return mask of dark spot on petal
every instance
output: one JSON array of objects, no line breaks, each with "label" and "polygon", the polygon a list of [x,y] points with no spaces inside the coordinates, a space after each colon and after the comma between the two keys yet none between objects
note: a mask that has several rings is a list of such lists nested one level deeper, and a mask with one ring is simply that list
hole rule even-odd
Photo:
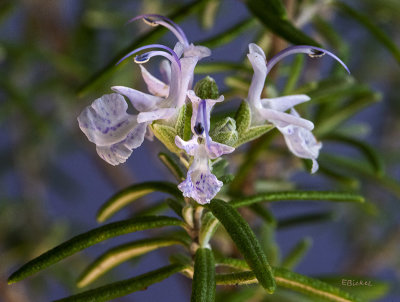
[{"label": "dark spot on petal", "polygon": [[198,135],[199,135],[203,134],[204,130],[204,128],[200,122],[196,124],[194,128],[195,133]]}]

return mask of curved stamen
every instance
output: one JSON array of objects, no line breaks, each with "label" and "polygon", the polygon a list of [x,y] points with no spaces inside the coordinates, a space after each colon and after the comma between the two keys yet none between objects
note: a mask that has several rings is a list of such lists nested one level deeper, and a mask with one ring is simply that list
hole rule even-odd
[{"label": "curved stamen", "polygon": [[272,58],[267,64],[267,75],[271,69],[281,60],[286,57],[293,54],[302,53],[308,54],[311,58],[321,57],[326,54],[330,56],[340,63],[346,70],[350,75],[350,72],[348,68],[343,61],[338,58],[337,56],[330,52],[324,49],[318,47],[303,45],[299,46],[295,46],[289,47],[281,51]]},{"label": "curved stamen", "polygon": [[[145,23],[151,26],[154,26],[161,25],[169,29],[178,39],[178,40],[186,46],[190,45],[189,44],[188,40],[185,34],[179,25],[178,25],[170,19],[164,16],[156,14],[145,14],[134,17],[126,23],[130,23],[137,20],[142,19],[143,19]],[[150,18],[155,18],[160,20],[153,20]]]},{"label": "curved stamen", "polygon": [[[151,48],[159,48],[167,50],[172,56],[171,57],[168,53],[161,51],[157,51],[157,55],[161,55],[167,58],[171,61],[172,64],[177,64],[180,71],[181,67],[180,61],[177,55],[173,50],[166,46],[158,44],[150,44],[152,45],[148,45],[140,47],[130,52],[121,59],[118,61],[116,65],[120,64],[122,61],[140,51]],[[135,62],[138,63],[143,63],[147,62],[150,58],[152,55],[153,57],[155,52],[149,52],[135,57]]]}]

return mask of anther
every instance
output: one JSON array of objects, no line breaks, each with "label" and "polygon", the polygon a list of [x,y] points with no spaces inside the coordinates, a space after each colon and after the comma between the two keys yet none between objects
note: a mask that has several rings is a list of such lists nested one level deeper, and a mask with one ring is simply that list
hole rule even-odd
[{"label": "anther", "polygon": [[145,17],[144,19],[143,17],[143,20],[147,25],[152,26],[154,27],[159,25],[157,22],[149,18]]},{"label": "anther", "polygon": [[307,54],[312,58],[316,58],[321,57],[325,55],[325,52],[324,52],[320,50],[315,49],[311,49],[311,53]]},{"label": "anther", "polygon": [[142,54],[141,54],[134,57],[134,62],[140,64],[142,64],[148,62],[149,60],[150,59],[148,54],[146,53]]}]

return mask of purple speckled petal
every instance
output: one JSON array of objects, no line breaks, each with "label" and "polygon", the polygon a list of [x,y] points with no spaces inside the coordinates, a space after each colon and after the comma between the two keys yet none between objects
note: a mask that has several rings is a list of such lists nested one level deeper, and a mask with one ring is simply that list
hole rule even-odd
[{"label": "purple speckled petal", "polygon": [[297,105],[305,102],[311,100],[309,99],[311,98],[306,95],[289,95],[291,96],[286,96],[267,99],[261,99],[261,103],[264,108],[267,108],[283,112]]},{"label": "purple speckled petal", "polygon": [[125,139],[118,143],[113,144],[108,146],[97,146],[96,149],[97,152],[100,157],[107,162],[112,165],[117,165],[124,162],[128,159],[131,154],[133,149],[138,148],[143,142],[146,131],[147,126],[146,122],[141,124],[137,124],[129,133]]},{"label": "purple speckled petal", "polygon": [[153,111],[139,113],[137,120],[140,123],[151,122],[157,120],[164,119],[168,119],[174,116],[178,112],[176,108],[161,108]]},{"label": "purple speckled petal", "polygon": [[126,113],[128,106],[122,95],[118,94],[107,94],[96,100],[89,106],[85,108],[79,116],[78,119],[79,126],[91,142],[92,142],[99,146],[106,146],[117,143],[125,139],[130,131],[137,125],[137,119],[135,115],[130,115]]},{"label": "purple speckled petal", "polygon": [[210,202],[220,190],[223,185],[223,183],[217,179],[215,175],[208,171],[196,170],[188,173],[186,180],[177,186],[183,193],[184,197],[190,197],[197,201],[200,204],[205,204]]},{"label": "purple speckled petal", "polygon": [[184,197],[190,197],[197,201],[198,203],[202,204],[209,203],[215,196],[219,191],[224,184],[216,178],[216,176],[211,173],[209,163],[209,158],[206,150],[203,143],[196,148],[193,161],[188,171],[186,180],[181,183],[178,187],[183,193]]},{"label": "purple speckled petal", "polygon": [[148,72],[146,68],[141,65],[139,65],[141,69],[142,75],[145,82],[149,91],[152,95],[161,97],[165,98],[168,96],[169,92],[169,86],[152,75]]},{"label": "purple speckled petal", "polygon": [[199,146],[196,135],[195,137],[194,135],[191,140],[187,141],[182,140],[179,136],[176,136],[175,139],[175,143],[177,147],[186,151],[186,153],[190,155],[190,156],[194,156],[196,151]]},{"label": "purple speckled petal", "polygon": [[115,86],[111,87],[111,89],[116,92],[125,96],[129,99],[137,111],[144,112],[149,111],[155,109],[160,102],[163,101],[163,98],[156,96],[151,95],[128,87],[122,86]]}]

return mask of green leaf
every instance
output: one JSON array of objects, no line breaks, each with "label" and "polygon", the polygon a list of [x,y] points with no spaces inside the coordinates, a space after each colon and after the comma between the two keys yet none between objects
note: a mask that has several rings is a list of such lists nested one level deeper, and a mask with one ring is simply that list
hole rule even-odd
[{"label": "green leaf", "polygon": [[175,143],[175,137],[178,135],[176,131],[173,127],[155,122],[151,126],[151,128],[154,134],[157,138],[159,140],[163,143],[170,152],[178,154],[182,152],[182,150],[177,147]]},{"label": "green leaf", "polygon": [[318,172],[331,179],[349,188],[354,190],[358,190],[360,187],[360,182],[357,178],[349,176],[347,173],[342,173],[335,171],[332,169],[328,167],[323,163],[319,162],[319,168]]},{"label": "green leaf", "polygon": [[334,3],[336,7],[337,7],[343,12],[347,15],[352,18],[359,23],[364,27],[390,52],[396,60],[400,63],[400,50],[394,42],[393,38],[389,37],[380,27],[371,22],[372,18],[363,14],[345,3],[340,1],[335,1]]},{"label": "green leaf", "polygon": [[238,37],[239,34],[255,25],[254,19],[252,18],[248,18],[238,23],[218,34],[206,40],[196,42],[195,45],[200,45],[205,46],[210,48],[214,48],[227,44]]},{"label": "green leaf", "polygon": [[319,122],[318,127],[313,132],[318,136],[323,136],[336,129],[347,120],[366,107],[372,104],[381,100],[381,95],[378,93],[368,92],[364,92],[358,93],[352,97],[350,101],[342,109],[337,111]]},{"label": "green leaf", "polygon": [[239,137],[235,146],[236,148],[241,145],[245,143],[256,139],[275,128],[275,126],[271,124],[268,124],[264,125],[256,126],[248,128],[248,131],[239,136]]},{"label": "green leaf", "polygon": [[347,174],[360,176],[371,180],[395,194],[398,197],[400,197],[400,186],[397,180],[387,176],[378,177],[372,170],[368,164],[364,161],[357,160],[353,158],[348,158],[343,156],[339,156],[325,153],[322,153],[319,158],[320,162],[327,166],[332,167],[332,169],[339,169],[343,171]]},{"label": "green leaf", "polygon": [[[94,74],[84,83],[79,87],[77,92],[80,97],[87,93],[90,89],[94,87],[111,75],[118,67],[116,65],[119,60],[128,53],[133,50],[143,45],[149,44],[162,36],[166,31],[165,29],[160,26],[155,28],[149,32],[140,36],[136,39],[127,47],[122,50],[100,70]],[[203,2],[203,0],[197,0],[186,4],[188,5],[181,6],[167,17],[176,22],[184,17],[188,16],[192,12],[200,6]],[[124,63],[123,61],[119,66],[123,65]],[[128,60],[124,61],[127,62]]]},{"label": "green leaf", "polygon": [[[362,300],[345,291],[316,279],[310,278],[287,270],[282,268],[275,268],[274,271],[276,283],[280,287],[291,289],[295,291],[303,293],[311,297],[328,301],[343,302],[361,302]],[[217,285],[228,285],[249,284],[257,283],[254,272],[250,271],[226,274],[216,274],[216,281]]]},{"label": "green leaf", "polygon": [[257,203],[254,204],[250,205],[249,209],[250,208],[252,212],[260,217],[266,222],[272,226],[276,228],[277,222],[275,218],[272,213],[268,209]]},{"label": "green leaf", "polygon": [[[373,278],[356,276],[323,276],[317,278],[322,281],[335,286],[339,286],[343,290],[347,291],[363,299],[370,301],[375,301],[384,297],[388,292],[390,288],[389,284],[379,280]],[[351,286],[347,284],[348,282],[361,281],[368,283],[368,285],[362,286]]]},{"label": "green leaf", "polygon": [[154,215],[159,213],[168,208],[168,206],[165,201],[162,200],[145,207],[136,212],[135,211],[134,217],[145,216]]},{"label": "green leaf", "polygon": [[108,301],[137,291],[146,289],[149,286],[155,283],[162,281],[170,276],[183,270],[185,266],[177,264],[173,264],[141,275],[136,277],[121,281],[116,282],[97,288],[75,295],[55,301],[56,302],[97,302]]},{"label": "green leaf", "polygon": [[122,208],[126,206],[130,203],[144,196],[153,192],[162,192],[167,193],[177,198],[183,198],[181,193],[175,184],[167,182],[159,182],[146,182],[130,186],[124,189],[111,197],[107,202],[102,205],[97,214],[97,222],[103,222],[109,218]]},{"label": "green leaf", "polygon": [[307,277],[287,270],[282,268],[275,268],[274,271],[276,277],[276,281],[279,286],[291,289],[295,291],[303,293],[311,297],[320,298],[328,301],[347,302],[345,301],[354,302],[361,302],[362,300],[345,291],[344,291],[337,287],[328,284],[316,279]]},{"label": "green leaf", "polygon": [[175,130],[178,136],[179,136],[185,140],[189,140],[191,136],[192,133],[191,128],[192,105],[191,103],[182,106],[182,108],[180,109],[176,124],[175,125]]},{"label": "green leaf", "polygon": [[227,174],[227,173],[226,169],[229,164],[229,162],[224,158],[220,158],[222,157],[218,158],[214,161],[212,163],[212,173],[218,178],[222,177],[222,176]]},{"label": "green leaf", "polygon": [[240,136],[244,133],[250,128],[251,120],[251,113],[249,104],[246,101],[242,101],[236,113],[235,119],[236,121],[236,128]]},{"label": "green leaf", "polygon": [[171,198],[167,198],[165,201],[168,206],[179,216],[183,218],[182,211],[183,213],[183,203],[176,199]]},{"label": "green leaf", "polygon": [[199,233],[199,243],[201,247],[205,247],[208,245],[211,238],[217,229],[220,224],[218,220],[211,212],[206,212],[202,217],[201,221],[201,225]]},{"label": "green leaf", "polygon": [[192,289],[191,302],[211,302],[215,301],[216,286],[215,279],[215,265],[214,258],[213,254],[211,250],[207,248],[198,248],[195,255],[194,272],[192,285]]},{"label": "green leaf", "polygon": [[383,176],[384,172],[384,168],[383,159],[378,155],[377,151],[368,144],[362,141],[352,137],[342,134],[336,133],[332,133],[325,137],[324,136],[324,140],[330,140],[339,142],[347,144],[352,146],[356,148],[361,152],[371,165],[378,177]]},{"label": "green leaf", "polygon": [[229,117],[223,118],[225,119],[220,120],[213,126],[211,131],[210,132],[210,136],[212,137],[213,141],[227,145],[231,146],[235,146],[238,139],[238,133],[236,129],[236,122],[233,118]]},{"label": "green leaf", "polygon": [[199,63],[196,67],[194,71],[195,74],[209,74],[221,72],[234,71],[239,71],[246,72],[250,74],[251,74],[252,71],[245,65],[241,63],[223,62],[217,62],[213,63]]},{"label": "green leaf", "polygon": [[269,260],[269,261],[272,266],[277,265],[280,263],[281,255],[280,249],[278,244],[276,240],[276,227],[273,225],[268,223],[264,223],[261,225],[260,236],[259,234],[260,239],[260,243],[263,250],[267,256]]},{"label": "green leaf", "polygon": [[293,62],[290,67],[289,76],[285,86],[283,90],[283,95],[291,94],[292,90],[293,91],[296,86],[302,70],[304,65],[304,56],[302,55],[298,55],[294,58]]},{"label": "green leaf", "polygon": [[9,284],[17,282],[66,258],[86,248],[111,238],[122,235],[138,231],[166,226],[183,226],[184,222],[175,218],[162,216],[148,216],[146,217],[139,217],[125,220],[108,224],[79,235],[61,244],[28,262],[10,276],[8,280]]},{"label": "green leaf", "polygon": [[353,202],[362,203],[366,200],[363,197],[357,194],[349,192],[320,191],[288,191],[286,192],[272,192],[259,194],[231,201],[230,204],[235,208],[246,206],[259,202],[273,202],[280,201],[303,200],[319,200],[323,201],[346,202]]},{"label": "green leaf", "polygon": [[[219,6],[220,6],[220,1],[218,0],[207,0],[202,2],[204,2],[203,8],[202,6],[200,15],[202,27],[207,30],[212,28],[214,26]],[[199,45],[199,43],[194,44]]]},{"label": "green leaf", "polygon": [[258,18],[259,21],[267,28],[277,35],[294,44],[305,45],[320,46],[320,44],[297,28],[288,20],[284,6],[281,0],[246,0],[245,2],[248,8],[253,15]]},{"label": "green leaf", "polygon": [[288,254],[282,262],[281,267],[287,269],[293,270],[296,266],[303,258],[304,256],[312,246],[312,238],[308,237],[306,237],[297,243]]},{"label": "green leaf", "polygon": [[246,261],[241,259],[232,258],[226,257],[218,257],[216,260],[217,264],[215,265],[220,266],[224,266],[240,270],[248,270],[249,268],[249,267]]},{"label": "green leaf", "polygon": [[262,250],[261,246],[252,230],[248,224],[232,206],[222,200],[214,199],[207,206],[221,223],[223,225],[250,267],[254,272],[261,285],[270,293],[273,293],[275,289],[275,283],[272,271],[266,256]]},{"label": "green leaf", "polygon": [[84,287],[88,285],[113,268],[126,261],[133,258],[163,247],[179,244],[189,246],[188,238],[182,234],[174,236],[169,235],[161,237],[140,240],[121,245],[109,250],[101,255],[84,270],[78,279],[77,284],[78,287]]},{"label": "green leaf", "polygon": [[184,175],[181,169],[177,163],[167,154],[163,152],[159,152],[158,156],[161,161],[169,170],[174,176],[178,181],[182,181],[184,179]]},{"label": "green leaf", "polygon": [[334,219],[335,217],[333,212],[329,211],[324,211],[326,212],[314,213],[309,213],[283,219],[279,220],[278,223],[278,228],[280,229],[290,227],[296,227],[303,224],[316,223],[330,221]]},{"label": "green leaf", "polygon": [[240,74],[238,75],[234,75],[226,76],[224,79],[224,84],[229,88],[236,92],[237,96],[243,98],[247,97],[248,91],[250,87],[250,84],[247,78],[246,78]]}]

